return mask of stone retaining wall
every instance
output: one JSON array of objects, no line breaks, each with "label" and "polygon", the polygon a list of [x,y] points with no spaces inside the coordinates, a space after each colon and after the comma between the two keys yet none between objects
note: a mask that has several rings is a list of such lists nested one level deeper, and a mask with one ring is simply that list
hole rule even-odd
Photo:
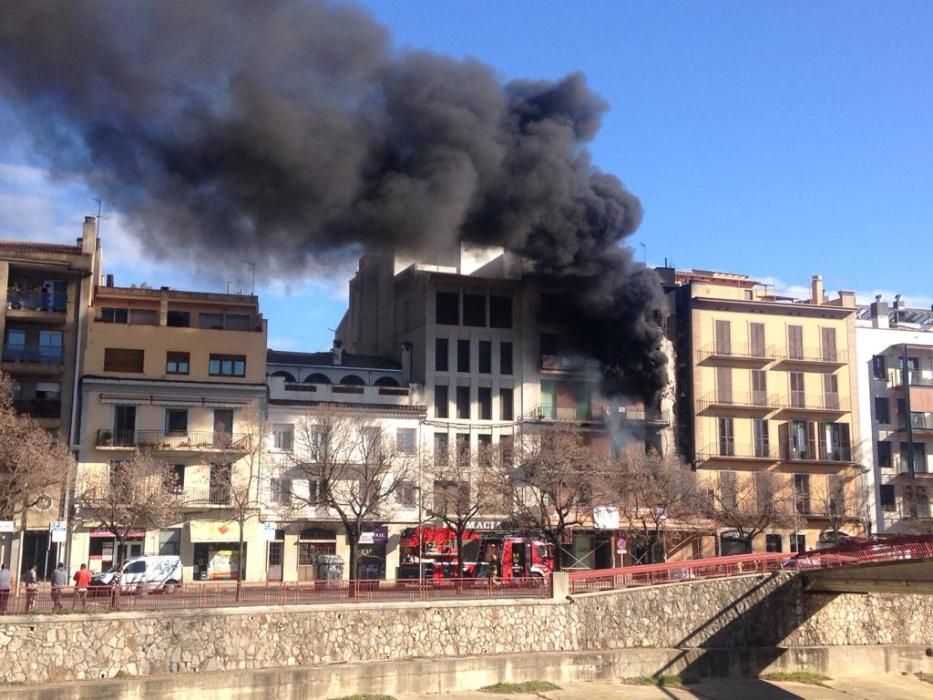
[{"label": "stone retaining wall", "polygon": [[11,617],[0,621],[0,679],[10,682],[47,682],[171,673],[320,665],[334,663],[535,652],[588,651],[631,648],[756,647],[863,644],[931,644],[933,634],[927,620],[933,619],[933,596],[897,594],[859,595],[802,594],[798,579],[789,575],[755,576],[578,596],[571,601],[516,600],[311,606],[49,616]]}]

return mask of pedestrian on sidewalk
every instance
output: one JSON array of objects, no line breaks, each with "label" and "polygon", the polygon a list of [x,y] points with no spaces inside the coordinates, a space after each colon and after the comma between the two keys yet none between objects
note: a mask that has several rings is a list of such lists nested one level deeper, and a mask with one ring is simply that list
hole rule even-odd
[{"label": "pedestrian on sidewalk", "polygon": [[37,566],[34,562],[25,574],[24,581],[26,589],[26,606],[25,611],[28,613],[32,611],[35,605],[38,592],[38,583]]},{"label": "pedestrian on sidewalk", "polygon": [[0,565],[0,615],[1,615],[6,613],[11,587],[11,573],[6,563]]},{"label": "pedestrian on sidewalk", "polygon": [[80,599],[82,611],[86,611],[87,604],[88,588],[92,579],[91,573],[86,564],[82,563],[73,578],[75,585],[75,597],[73,603],[73,610],[77,605]]},{"label": "pedestrian on sidewalk", "polygon": [[53,613],[63,609],[62,600],[63,589],[67,582],[67,576],[64,563],[60,562],[51,577],[51,596],[53,603]]}]

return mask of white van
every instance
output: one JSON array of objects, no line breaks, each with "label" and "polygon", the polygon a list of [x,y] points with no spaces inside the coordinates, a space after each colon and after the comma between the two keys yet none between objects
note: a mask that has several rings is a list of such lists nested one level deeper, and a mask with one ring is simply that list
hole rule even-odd
[{"label": "white van", "polygon": [[173,593],[182,581],[182,565],[180,557],[176,555],[154,555],[133,557],[124,562],[119,568],[115,567],[106,572],[95,575],[92,580],[92,586],[119,585],[121,591],[130,592],[135,591],[141,583],[145,583],[149,591],[161,591],[167,593]]}]

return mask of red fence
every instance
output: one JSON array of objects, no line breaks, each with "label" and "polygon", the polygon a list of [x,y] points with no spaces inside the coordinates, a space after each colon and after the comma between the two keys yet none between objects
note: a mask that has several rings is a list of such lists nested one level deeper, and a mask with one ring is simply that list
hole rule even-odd
[{"label": "red fence", "polygon": [[933,536],[903,536],[880,540],[860,541],[832,548],[796,554],[770,553],[759,553],[636,566],[602,570],[575,571],[570,573],[570,593],[575,594],[632,587],[778,571],[800,571],[842,566],[854,566],[896,560],[933,558]]},{"label": "red fence", "polygon": [[104,612],[114,610],[190,609],[241,606],[277,606],[305,604],[331,604],[432,601],[454,599],[551,598],[551,579],[533,577],[501,580],[492,583],[487,579],[470,578],[417,581],[341,581],[259,584],[243,583],[238,589],[235,582],[193,583],[177,586],[173,592],[148,592],[143,589],[129,591],[107,586],[90,587],[86,596],[79,596],[71,586],[63,590],[57,602],[48,586],[41,586],[33,598],[24,590],[4,601],[0,598],[0,614],[4,614],[71,612]]}]

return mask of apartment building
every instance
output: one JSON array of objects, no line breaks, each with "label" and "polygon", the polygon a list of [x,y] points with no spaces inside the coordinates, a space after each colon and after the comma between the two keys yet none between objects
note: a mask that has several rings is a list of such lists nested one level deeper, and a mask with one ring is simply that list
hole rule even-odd
[{"label": "apartment building", "polygon": [[872,304],[860,309],[856,327],[856,370],[860,407],[861,454],[868,471],[874,529],[879,532],[930,532],[932,527],[930,498],[933,494],[933,309],[906,308],[899,294],[890,307],[879,295]]},{"label": "apartment building", "polygon": [[713,501],[725,510],[766,512],[768,508],[788,509],[781,528],[769,527],[750,544],[736,531],[720,527],[718,549],[724,553],[739,551],[800,551],[834,539],[837,531],[858,532],[864,512],[860,456],[852,450],[858,443],[858,402],[853,365],[856,307],[854,293],[842,292],[832,300],[825,296],[820,276],[812,278],[810,298],[801,300],[781,296],[744,275],[699,270],[681,271],[659,268],[673,308],[672,334],[676,346],[678,385],[678,440],[681,450],[694,464]]},{"label": "apartment building", "polygon": [[[27,242],[0,242],[0,336],[3,340],[0,369],[14,380],[14,405],[19,412],[30,415],[43,426],[70,439],[74,417],[73,389],[81,362],[81,332],[87,303],[100,262],[95,220],[89,217],[85,220],[81,238],[73,245]],[[49,526],[52,521],[61,519],[65,507],[62,496],[67,486],[64,479],[61,488],[49,493],[48,498],[27,513],[26,534],[22,561],[25,568],[32,562],[39,562],[40,574],[45,574],[48,560],[54,562],[57,546],[50,542]],[[17,557],[18,538],[9,535],[0,537],[0,560],[12,566]],[[0,520],[9,520],[0,513]]]},{"label": "apartment building", "polygon": [[[311,459],[301,438],[312,426],[322,406],[359,421],[364,428],[378,430],[394,447],[400,461],[397,468],[406,470],[404,486],[383,501],[368,523],[358,551],[358,578],[395,580],[399,559],[399,539],[404,529],[417,526],[423,515],[417,506],[421,471],[420,448],[424,440],[425,406],[419,403],[418,387],[411,384],[407,349],[403,349],[400,363],[378,356],[346,353],[338,340],[332,351],[312,353],[268,351],[267,366],[269,390],[268,415],[267,461],[262,521],[275,524],[273,538],[265,542],[267,581],[314,581],[319,575],[320,555],[336,555],[349,562],[347,538],[338,514],[328,507],[308,503],[317,484],[308,479],[308,474],[294,468],[295,464]],[[343,576],[349,577],[348,565]]]},{"label": "apartment building", "polygon": [[266,390],[266,325],[255,296],[116,286],[109,275],[105,284],[95,284],[88,306],[84,357],[80,376],[79,467],[76,490],[83,494],[88,483],[103,483],[135,453],[144,452],[173,467],[175,478],[172,484],[181,510],[179,521],[168,527],[131,533],[124,552],[116,552],[114,534],[101,528],[88,513],[76,512],[70,555],[71,569],[86,561],[94,571],[108,568],[117,558],[143,554],[180,554],[186,580],[234,578],[242,567],[248,580],[265,578],[265,550],[251,543],[261,540],[258,517],[246,521],[246,563],[238,567],[237,525],[233,521],[231,485],[243,469],[254,468],[259,456],[255,443],[263,415]]},{"label": "apartment building", "polygon": [[[452,458],[474,460],[481,446],[493,445],[509,453],[520,431],[565,425],[591,431],[594,440],[609,440],[607,417],[618,416],[619,435],[633,436],[663,451],[674,445],[671,418],[672,396],[665,397],[658,405],[646,406],[636,400],[609,401],[600,394],[598,366],[567,351],[566,325],[561,318],[561,301],[513,255],[499,248],[462,245],[459,249],[431,261],[411,260],[399,255],[364,255],[350,286],[350,306],[336,333],[348,352],[392,357],[401,362],[403,347],[410,348],[410,379],[423,388],[427,412],[425,428],[431,459],[441,461]],[[578,531],[571,546],[573,566],[609,566],[613,560],[615,533],[601,532],[590,526]],[[510,513],[483,513],[479,521],[503,525]]]}]

